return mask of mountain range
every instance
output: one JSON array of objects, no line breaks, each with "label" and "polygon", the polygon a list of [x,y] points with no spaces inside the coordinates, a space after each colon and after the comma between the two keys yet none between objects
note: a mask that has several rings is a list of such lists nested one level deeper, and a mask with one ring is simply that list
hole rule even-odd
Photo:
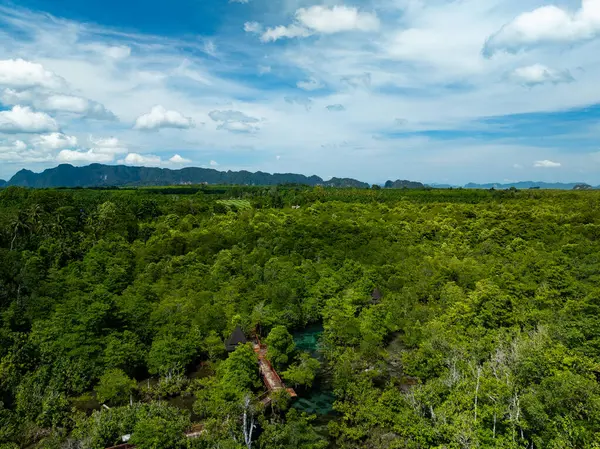
[{"label": "mountain range", "polygon": [[17,186],[37,188],[64,187],[140,186],[182,185],[207,183],[213,184],[258,185],[300,184],[314,186],[319,185],[335,187],[346,187],[369,188],[369,184],[349,178],[333,178],[326,182],[321,177],[289,173],[281,174],[272,174],[261,172],[254,173],[247,171],[229,171],[225,172],[209,169],[192,167],[175,170],[164,168],[93,164],[82,167],[75,167],[69,164],[62,164],[57,167],[45,170],[41,173],[35,173],[29,170],[23,169],[16,173],[5,185],[10,186]]},{"label": "mountain range", "polygon": [[[95,187],[150,186],[198,184],[265,185],[299,184],[312,186],[370,188],[370,184],[350,178],[333,178],[327,181],[316,175],[310,176],[291,173],[279,173],[271,174],[263,172],[235,171],[220,171],[212,169],[191,167],[179,169],[173,169],[150,167],[135,167],[120,165],[111,165],[93,164],[81,167],[76,167],[69,164],[62,164],[54,168],[47,169],[38,174],[26,169],[19,170],[9,181],[0,180],[0,188],[10,186],[18,186],[36,188],[67,187]],[[437,188],[506,189],[512,188],[523,189],[537,188],[542,189],[581,190],[593,188],[586,183],[555,183],[524,181],[512,183],[489,183],[485,184],[469,183],[463,186],[444,184],[430,184],[429,187]],[[401,188],[416,189],[428,187],[420,182],[404,180],[389,181],[382,186],[386,188]]]}]

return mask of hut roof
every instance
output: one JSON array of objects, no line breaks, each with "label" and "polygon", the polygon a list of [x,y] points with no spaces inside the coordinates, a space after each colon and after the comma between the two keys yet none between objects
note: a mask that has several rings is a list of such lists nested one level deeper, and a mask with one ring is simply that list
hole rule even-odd
[{"label": "hut roof", "polygon": [[246,337],[239,325],[234,330],[229,338],[226,342],[226,348],[229,352],[235,350],[236,346],[240,344],[245,344],[247,341]]}]

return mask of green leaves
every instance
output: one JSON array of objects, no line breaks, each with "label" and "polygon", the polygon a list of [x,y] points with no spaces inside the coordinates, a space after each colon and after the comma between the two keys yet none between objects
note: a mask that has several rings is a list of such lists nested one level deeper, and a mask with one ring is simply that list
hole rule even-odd
[{"label": "green leaves", "polygon": [[310,388],[321,365],[319,361],[313,358],[307,353],[301,352],[297,358],[296,362],[288,367],[286,371],[282,372],[282,377],[286,382],[290,383],[296,387],[300,385]]},{"label": "green leaves", "polygon": [[96,387],[97,398],[99,402],[107,402],[114,405],[118,405],[126,403],[136,388],[136,381],[130,378],[120,369],[108,369],[100,378],[99,384]]},{"label": "green leaves", "polygon": [[272,364],[277,368],[281,368],[287,365],[289,360],[295,349],[295,344],[291,335],[284,326],[275,326],[270,332],[265,341],[268,347],[267,350],[267,357]]}]

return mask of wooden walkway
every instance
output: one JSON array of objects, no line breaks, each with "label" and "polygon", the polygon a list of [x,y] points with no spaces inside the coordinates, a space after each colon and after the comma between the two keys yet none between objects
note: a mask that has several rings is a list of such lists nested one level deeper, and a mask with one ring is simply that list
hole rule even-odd
[{"label": "wooden walkway", "polygon": [[260,372],[266,387],[267,387],[267,393],[261,402],[267,406],[271,401],[270,393],[274,391],[287,390],[291,397],[296,397],[297,395],[292,388],[287,388],[274,368],[266,357],[267,345],[261,344],[261,343],[257,336],[256,342],[253,344],[255,353],[258,355],[259,367]]}]

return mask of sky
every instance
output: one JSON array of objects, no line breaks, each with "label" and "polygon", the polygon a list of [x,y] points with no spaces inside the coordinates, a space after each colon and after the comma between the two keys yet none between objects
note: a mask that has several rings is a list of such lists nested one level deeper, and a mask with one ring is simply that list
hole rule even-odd
[{"label": "sky", "polygon": [[122,1],[110,0],[23,0],[15,2],[0,1],[0,178],[8,179],[22,167],[38,172],[61,163],[80,165],[98,163],[175,168],[199,166],[225,170],[243,170],[357,178],[374,184],[401,178],[431,183],[542,181],[600,183],[600,0],[170,0]]}]

